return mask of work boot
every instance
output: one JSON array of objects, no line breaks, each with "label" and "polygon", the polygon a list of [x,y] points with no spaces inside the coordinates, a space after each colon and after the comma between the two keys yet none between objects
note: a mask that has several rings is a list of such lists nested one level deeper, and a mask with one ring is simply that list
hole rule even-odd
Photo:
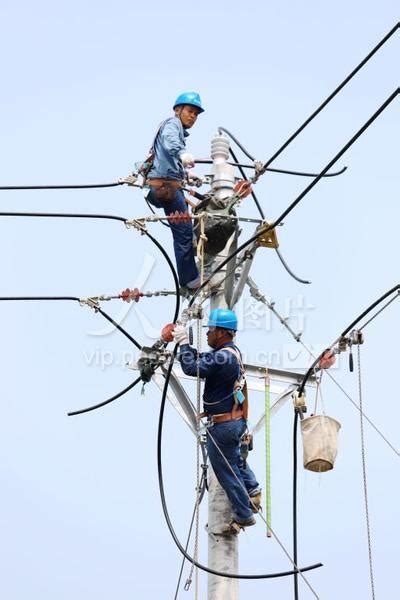
[{"label": "work boot", "polygon": [[256,519],[252,516],[248,518],[240,521],[235,518],[228,524],[224,528],[221,532],[221,534],[226,535],[235,535],[239,534],[241,530],[252,525],[256,524]]},{"label": "work boot", "polygon": [[261,500],[262,502],[261,494],[261,490],[254,495],[255,496],[250,496],[250,507],[253,513],[257,514],[261,509],[262,511]]},{"label": "work boot", "polygon": [[236,526],[242,529],[246,527],[252,526],[256,524],[256,520],[254,516],[251,516],[246,519],[242,520],[238,520],[237,518],[234,518],[230,525],[235,528]]}]

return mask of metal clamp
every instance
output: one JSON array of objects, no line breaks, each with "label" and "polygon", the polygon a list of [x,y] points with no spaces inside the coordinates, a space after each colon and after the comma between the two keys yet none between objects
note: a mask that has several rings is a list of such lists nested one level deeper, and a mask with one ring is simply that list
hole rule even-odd
[{"label": "metal clamp", "polygon": [[82,307],[86,305],[93,309],[97,311],[100,307],[99,302],[99,297],[90,297],[86,298],[83,298],[79,299],[79,303]]},{"label": "metal clamp", "polygon": [[147,230],[145,226],[145,219],[128,219],[125,221],[125,225],[127,229],[134,228],[138,230],[142,235],[147,232]]},{"label": "metal clamp", "polygon": [[298,390],[295,390],[292,395],[294,408],[295,408],[295,411],[298,411],[300,415],[300,418],[303,419],[303,413],[307,412],[306,399],[306,395],[304,391],[300,395]]}]

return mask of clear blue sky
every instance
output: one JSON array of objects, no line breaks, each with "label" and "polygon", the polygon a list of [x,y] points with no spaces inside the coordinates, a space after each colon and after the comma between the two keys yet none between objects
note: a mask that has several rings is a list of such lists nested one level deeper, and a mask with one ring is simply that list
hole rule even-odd
[{"label": "clear blue sky", "polygon": [[[209,156],[209,143],[219,124],[231,130],[258,159],[267,159],[398,20],[398,4],[389,0],[379,2],[250,2],[153,3],[117,2],[4,2],[0,5],[1,106],[0,181],[2,185],[107,182],[129,173],[134,163],[144,157],[157,124],[170,113],[171,104],[180,91],[198,89],[207,108],[191,133],[187,147],[197,156]],[[101,401],[128,385],[136,375],[123,367],[132,345],[117,332],[110,332],[101,317],[74,304],[2,303],[0,466],[0,594],[8,600],[92,599],[173,598],[181,559],[163,521],[156,477],[156,433],[160,394],[154,385],[136,390],[103,410],[69,420],[65,412]],[[313,282],[303,287],[288,276],[271,250],[260,250],[251,273],[283,314],[293,306],[292,328],[304,328],[303,340],[317,349],[328,345],[352,319],[377,297],[398,282],[398,126],[399,104],[397,99],[337,165],[349,167],[344,176],[319,183],[278,230],[282,253],[294,271]],[[145,289],[172,288],[171,276],[149,242],[115,222],[1,219],[0,224],[2,263],[0,295],[90,295],[116,292],[139,284]],[[336,469],[326,475],[299,472],[299,564],[323,562],[324,567],[307,575],[322,600],[370,598],[357,411],[336,387],[324,382],[325,411],[343,423]],[[274,166],[319,171],[398,85],[398,34],[285,152]],[[395,598],[399,530],[398,513],[399,459],[367,425],[366,432],[369,496],[377,598]],[[398,448],[397,331],[399,306],[395,303],[368,327],[362,353],[365,412]],[[125,187],[107,190],[47,192],[0,192],[1,210],[16,210],[111,213],[131,218],[148,212],[140,192]],[[170,407],[166,415],[164,448],[167,497],[179,536],[185,539],[194,501],[195,444],[189,432]],[[288,404],[272,421],[273,526],[288,549],[291,543],[291,458],[292,410]],[[299,349],[277,322],[260,316],[258,329],[246,318],[237,342],[251,361],[263,351],[281,363]],[[173,314],[173,300],[144,299],[124,316],[118,303],[104,305],[141,343],[150,342]],[[240,569],[243,573],[288,570],[291,565],[261,524],[240,537]],[[310,181],[268,174],[255,187],[268,218],[275,218]],[[292,580],[242,582],[240,594],[279,599],[292,598]],[[357,401],[357,374],[349,374],[345,356],[334,376]],[[264,477],[263,434],[258,435],[251,463],[262,482]],[[155,223],[150,230],[173,255],[169,231]],[[205,507],[201,516],[200,556],[206,561]],[[262,411],[263,397],[252,397],[253,419]],[[256,217],[254,206],[246,199],[240,213]],[[313,597],[301,581],[301,598]],[[242,240],[253,232],[246,225]],[[154,263],[147,279],[142,274]]]}]

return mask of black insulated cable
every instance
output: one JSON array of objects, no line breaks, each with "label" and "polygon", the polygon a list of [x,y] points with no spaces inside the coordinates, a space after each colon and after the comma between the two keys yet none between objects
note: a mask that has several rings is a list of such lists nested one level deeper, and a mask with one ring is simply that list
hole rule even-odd
[{"label": "black insulated cable", "polygon": [[[296,409],[294,414],[293,437],[293,560],[296,565],[298,560],[297,527],[297,436],[298,416],[298,412]],[[294,596],[295,600],[298,600],[299,597],[298,592],[298,574],[299,573],[295,572],[294,577]]]},{"label": "black insulated cable", "polygon": [[[305,284],[311,284],[311,281],[303,279],[299,277],[290,269],[278,248],[275,248],[275,251],[278,257],[285,269],[294,279],[300,283]],[[265,215],[261,206],[253,189],[251,191],[251,195],[255,203],[261,217],[261,218],[265,220]],[[239,167],[239,171],[246,181],[247,181],[246,175],[243,168]],[[230,152],[235,161],[237,161],[234,151],[230,147]]]},{"label": "black insulated cable", "polygon": [[225,128],[221,126],[217,128],[219,133],[223,132],[227,134],[236,144],[240,149],[250,160],[254,162],[256,160],[254,156],[251,155],[246,149],[230,131]]},{"label": "black insulated cable", "polygon": [[330,347],[324,350],[316,359],[305,374],[298,389],[300,396],[303,392],[308,379],[320,360],[327,350],[329,350],[338,343],[341,338],[345,337],[348,332],[352,330],[355,326],[377,306],[385,300],[389,295],[396,293],[398,294],[400,290],[400,284],[398,284],[386,292],[370,305],[355,319],[346,328],[336,340],[332,343]]},{"label": "black insulated cable", "polygon": [[396,24],[355,68],[335,89],[319,106],[303,123],[285,142],[267,161],[260,172],[256,176],[253,180],[255,182],[261,174],[262,174],[267,170],[269,166],[285,149],[304,129],[327,105],[347,84],[358,72],[374,55],[392,36],[400,27],[400,22],[397,22]]},{"label": "black insulated cable", "polygon": [[99,219],[114,220],[122,222],[126,224],[127,220],[126,218],[114,215],[101,214],[89,213],[69,213],[35,212],[17,211],[19,212],[5,212],[0,212],[0,217],[16,217],[49,218],[72,218],[95,219]]},{"label": "black insulated cable", "polygon": [[276,578],[294,575],[297,572],[305,572],[322,566],[322,563],[317,563],[309,566],[282,572],[252,575],[220,572],[203,565],[190,556],[180,542],[171,522],[166,502],[163,477],[162,458],[162,441],[163,423],[167,393],[171,374],[175,357],[176,357],[178,345],[175,345],[167,372],[165,378],[165,382],[160,407],[157,441],[157,463],[159,487],[161,502],[164,515],[168,528],[175,543],[179,550],[185,558],[201,570],[214,575],[236,579],[263,579]]},{"label": "black insulated cable", "polygon": [[[128,219],[124,217],[114,215],[110,215],[90,213],[53,213],[41,212],[37,213],[29,212],[4,212],[0,212],[0,217],[16,217],[51,218],[73,218],[96,219],[114,220],[122,222],[126,225],[130,222]],[[174,317],[174,323],[178,317],[180,305],[180,291],[178,278],[174,267],[167,253],[160,243],[149,233],[145,227],[141,227],[140,232],[148,237],[157,247],[163,255],[171,271],[174,281],[176,292],[176,301]]]},{"label": "black insulated cable", "polygon": [[[82,302],[82,299],[72,296],[5,296],[0,297],[0,301],[74,301],[80,303]],[[111,323],[140,350],[142,348],[138,342],[123,328],[119,325],[104,311],[100,307],[96,306],[92,308],[97,312],[98,312]]]},{"label": "black insulated cable", "polygon": [[306,280],[299,277],[292,271],[286,262],[279,249],[280,248],[275,248],[275,251],[278,257],[285,269],[291,276],[294,279],[300,283],[305,284],[309,284],[313,283],[309,280]]},{"label": "black insulated cable", "polygon": [[259,233],[257,233],[237,248],[220,263],[213,272],[201,285],[196,291],[189,302],[189,307],[191,307],[200,292],[211,280],[231,259],[248,246],[258,239],[259,236],[264,234],[273,229],[282,222],[285,217],[292,211],[303,198],[318,182],[323,176],[337,161],[368,128],[376,119],[390,104],[397,97],[400,92],[400,88],[397,88],[378,109],[364,124],[335,156],[320,173],[300,194],[278,218]]},{"label": "black insulated cable", "polygon": [[[262,219],[265,219],[265,215],[261,206],[253,190],[251,190],[251,195],[260,215]],[[243,178],[247,181],[247,178],[245,173],[242,167],[238,165],[239,170]],[[237,159],[235,153],[230,147],[229,151],[232,157],[237,164]]]},{"label": "black insulated cable", "polygon": [[98,312],[110,322],[117,329],[126,337],[140,350],[142,349],[142,346],[124,329],[111,317],[106,313],[98,306],[95,309],[96,312]]},{"label": "black insulated cable", "polygon": [[[97,184],[83,184],[51,185],[40,185],[18,186],[0,186],[0,191],[33,190],[41,190],[76,189],[91,189],[106,188],[117,187],[125,184],[125,182],[111,182],[113,183]],[[134,187],[142,187],[138,185],[134,185]]]},{"label": "black insulated cable", "polygon": [[[314,173],[299,171],[275,168],[270,167],[266,170],[273,173],[275,173],[305,177],[315,177],[318,173]],[[239,163],[235,158],[234,161],[227,161],[227,164],[236,167],[244,169],[245,168],[254,170],[256,168],[255,165],[251,165]],[[330,177],[334,177],[343,174],[347,170],[347,166],[343,166],[339,171],[328,173],[324,175],[325,178]],[[213,159],[195,159],[195,164],[213,164]]]},{"label": "black insulated cable", "polygon": [[74,411],[71,411],[66,414],[69,416],[74,416],[86,413],[97,409],[103,407],[117,399],[132,389],[141,379],[139,376],[137,379],[121,391],[110,398],[102,402],[92,406]]},{"label": "black insulated cable", "polygon": [[[300,283],[305,284],[311,284],[311,281],[303,279],[299,277],[290,269],[278,248],[275,248],[275,251],[278,257],[285,269],[294,279]],[[261,206],[253,189],[251,189],[251,195],[255,203],[261,218],[265,220],[265,215]],[[239,165],[239,170],[243,178],[247,181],[246,175],[242,167]],[[234,160],[237,161],[234,151],[230,147],[230,153]]]}]

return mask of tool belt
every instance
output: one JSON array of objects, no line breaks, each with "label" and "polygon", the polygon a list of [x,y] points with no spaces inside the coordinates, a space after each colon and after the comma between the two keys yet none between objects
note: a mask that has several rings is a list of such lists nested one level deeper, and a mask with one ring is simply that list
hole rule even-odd
[{"label": "tool belt", "polygon": [[157,178],[152,179],[147,179],[145,183],[154,189],[154,194],[157,200],[170,201],[174,199],[177,190],[183,187],[183,182],[180,180],[176,180]]},{"label": "tool belt", "polygon": [[219,423],[237,420],[244,418],[244,415],[242,410],[238,411],[233,411],[231,412],[214,415],[207,414],[207,417],[210,422],[214,424]]}]

